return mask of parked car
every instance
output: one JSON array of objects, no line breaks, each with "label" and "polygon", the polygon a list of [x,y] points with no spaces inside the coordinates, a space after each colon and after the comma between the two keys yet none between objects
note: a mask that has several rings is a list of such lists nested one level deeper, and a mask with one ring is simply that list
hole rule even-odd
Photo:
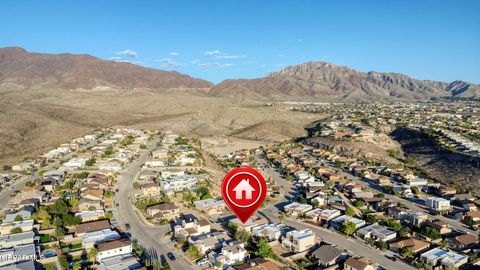
[{"label": "parked car", "polygon": [[172,261],[176,259],[176,258],[172,252],[168,252],[170,253],[167,253],[167,257],[171,260],[172,260]]}]

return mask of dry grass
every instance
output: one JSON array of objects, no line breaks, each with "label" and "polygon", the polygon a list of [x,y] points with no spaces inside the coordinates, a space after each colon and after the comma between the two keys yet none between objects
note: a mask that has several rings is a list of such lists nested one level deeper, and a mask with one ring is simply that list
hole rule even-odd
[{"label": "dry grass", "polygon": [[111,90],[93,91],[39,89],[15,91],[0,90],[0,164],[10,164],[24,158],[33,157],[59,143],[65,142],[74,137],[79,136],[101,127],[124,126],[153,129],[172,130],[183,135],[201,138],[233,138],[260,141],[278,141],[303,134],[303,126],[318,118],[318,115],[288,112],[281,106],[265,107],[262,102],[250,101],[237,102],[227,99],[212,97],[205,97],[183,93],[161,93],[153,91],[135,90]]}]

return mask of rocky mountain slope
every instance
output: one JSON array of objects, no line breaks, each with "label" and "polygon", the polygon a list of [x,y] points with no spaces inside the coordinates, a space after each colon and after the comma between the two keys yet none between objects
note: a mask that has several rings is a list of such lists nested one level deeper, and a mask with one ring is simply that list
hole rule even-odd
[{"label": "rocky mountain slope", "polygon": [[156,90],[178,88],[192,88],[196,89],[209,88],[213,85],[209,82],[172,71],[165,71],[142,67],[131,63],[107,61],[88,55],[31,53],[21,48],[13,47],[6,48],[0,48],[0,88],[18,89],[47,88],[72,89],[91,89],[99,87],[119,89],[152,89]]},{"label": "rocky mountain slope", "polygon": [[480,97],[480,86],[461,81],[455,81],[450,83],[413,79],[405,75],[394,73],[362,72],[346,67],[324,62],[310,62],[299,65],[287,67],[279,72],[274,72],[263,78],[248,80],[244,79],[236,80],[226,80],[214,86],[210,91],[210,95],[242,99],[253,98],[257,99],[296,100],[345,100],[349,101],[362,100],[426,100],[436,97]]}]

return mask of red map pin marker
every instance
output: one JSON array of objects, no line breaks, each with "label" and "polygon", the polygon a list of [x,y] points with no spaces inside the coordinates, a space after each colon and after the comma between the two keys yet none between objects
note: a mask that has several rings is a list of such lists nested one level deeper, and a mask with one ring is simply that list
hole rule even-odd
[{"label": "red map pin marker", "polygon": [[228,206],[235,214],[241,222],[246,223],[248,220],[259,207],[265,199],[267,189],[265,180],[261,174],[256,170],[250,167],[241,167],[230,170],[224,178],[222,184],[222,196],[225,202]]}]

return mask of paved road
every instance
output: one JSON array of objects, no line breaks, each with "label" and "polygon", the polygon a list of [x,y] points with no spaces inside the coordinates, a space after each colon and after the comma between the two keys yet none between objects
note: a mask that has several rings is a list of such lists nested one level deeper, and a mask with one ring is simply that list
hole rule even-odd
[{"label": "paved road", "polygon": [[[286,218],[283,222],[285,224],[300,229],[311,229],[317,236],[324,241],[331,243],[349,251],[358,256],[364,256],[377,263],[387,269],[392,269],[407,270],[416,269],[401,261],[393,261],[387,258],[379,251],[355,241],[353,238],[348,238],[342,235],[324,228],[290,218]],[[259,211],[260,213],[271,221],[276,223],[280,222],[278,215],[278,211],[281,210],[282,205],[286,203],[291,194],[295,198],[292,183],[284,178],[275,170],[267,166],[266,168],[262,170],[265,175],[271,177],[283,190],[284,194],[290,194],[284,199],[275,205],[272,205]],[[264,165],[265,161],[261,158],[258,159],[260,165]]]},{"label": "paved road", "polygon": [[118,221],[124,224],[128,223],[131,226],[129,231],[134,239],[142,246],[151,257],[156,258],[163,254],[166,257],[167,252],[173,252],[177,258],[174,262],[167,259],[172,269],[201,269],[187,261],[181,252],[174,250],[173,244],[165,234],[169,231],[168,225],[153,227],[145,224],[142,220],[129,199],[130,195],[133,190],[133,183],[140,170],[141,166],[148,158],[150,151],[156,146],[157,140],[150,142],[147,150],[142,153],[139,159],[132,162],[121,175],[118,188],[120,190],[116,193],[115,200],[119,205],[116,209],[118,216]]}]

